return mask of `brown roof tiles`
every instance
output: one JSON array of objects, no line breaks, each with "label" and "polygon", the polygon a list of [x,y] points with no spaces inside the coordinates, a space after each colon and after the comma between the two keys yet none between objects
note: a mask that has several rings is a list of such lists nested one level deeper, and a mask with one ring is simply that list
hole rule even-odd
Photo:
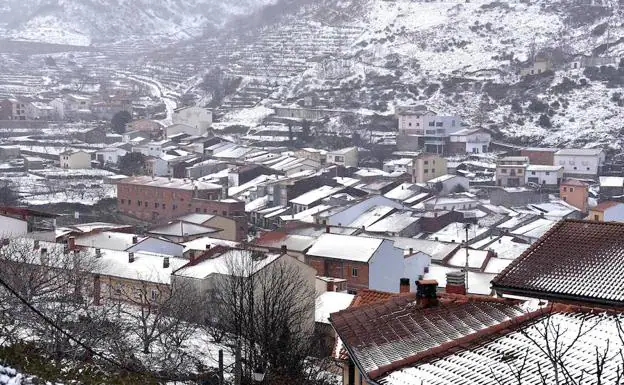
[{"label": "brown roof tiles", "polygon": [[493,288],[498,291],[538,298],[560,300],[620,307],[624,305],[624,224],[612,222],[605,223],[575,220],[564,220],[556,225],[497,276],[492,282]]}]

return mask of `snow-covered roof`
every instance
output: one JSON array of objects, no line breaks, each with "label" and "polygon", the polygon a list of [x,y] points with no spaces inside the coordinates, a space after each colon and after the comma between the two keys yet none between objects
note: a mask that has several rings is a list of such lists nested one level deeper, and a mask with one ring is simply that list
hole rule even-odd
[{"label": "snow-covered roof", "polygon": [[134,177],[130,177],[121,181],[119,183],[136,185],[178,189],[191,190],[221,190],[222,186],[217,184],[200,181],[189,179],[182,179],[161,177],[143,176],[136,176]]},{"label": "snow-covered roof", "polygon": [[190,264],[181,268],[174,272],[176,276],[199,279],[204,279],[213,274],[233,275],[246,277],[255,273],[262,269],[279,258],[281,254],[263,254],[263,258],[254,259],[257,253],[249,250],[232,249],[234,250],[228,250],[221,254],[213,258],[209,258],[194,264]]},{"label": "snow-covered roof", "polygon": [[[466,240],[466,231],[464,227],[466,225],[462,223],[453,222],[437,232],[434,233],[429,236],[428,239],[433,240],[437,240],[445,242],[460,243]],[[477,225],[471,225],[468,231],[468,239],[469,241],[487,232],[488,230],[487,228],[483,228]]]},{"label": "snow-covered roof", "polygon": [[497,257],[501,259],[513,260],[522,254],[531,245],[523,243],[515,242],[513,237],[507,236],[497,237],[488,237],[471,245],[472,247],[484,250],[490,250],[496,253]]},{"label": "snow-covered roof", "polygon": [[236,247],[238,244],[238,242],[208,237],[200,237],[188,242],[182,243],[185,252],[188,250],[203,251],[207,250],[208,246],[211,248],[215,246]]},{"label": "snow-covered roof", "polygon": [[414,216],[412,212],[407,211],[405,212],[398,212],[390,215],[378,221],[370,226],[366,227],[366,231],[372,232],[393,233],[398,233],[402,231],[409,226],[420,220],[420,217]]},{"label": "snow-covered roof", "polygon": [[134,237],[137,237],[138,242],[144,239],[144,237],[138,237],[136,234],[107,231],[102,232],[96,232],[77,236],[75,240],[76,245],[96,248],[116,250],[125,250],[132,246]]},{"label": "snow-covered roof", "polygon": [[562,149],[556,152],[554,156],[598,156],[603,153],[603,150],[598,148],[594,148],[596,149]]},{"label": "snow-covered roof", "polygon": [[329,291],[322,294],[316,298],[315,309],[315,321],[319,323],[329,324],[329,318],[330,314],[343,310],[349,307],[355,295],[346,293]]},{"label": "snow-covered roof", "polygon": [[317,240],[307,253],[308,255],[327,258],[363,262],[368,262],[380,247],[383,242],[389,242],[383,239],[327,233],[323,233]]},{"label": "snow-covered roof", "polygon": [[195,213],[192,213],[176,218],[176,220],[201,225],[215,217],[216,216],[211,214]]},{"label": "snow-covered roof", "polygon": [[384,194],[385,197],[396,200],[403,201],[415,195],[419,194],[420,187],[415,184],[411,183],[405,182]]},{"label": "snow-covered roof", "polygon": [[600,176],[599,178],[601,187],[624,187],[624,177],[604,176]]},{"label": "snow-covered roof", "polygon": [[212,233],[215,233],[222,230],[214,228],[200,225],[183,221],[176,221],[165,225],[159,226],[150,230],[149,229],[149,233],[158,235],[167,236],[171,236],[180,237],[200,235]]},{"label": "snow-covered roof", "polygon": [[295,204],[306,206],[322,200],[322,199],[337,193],[343,190],[345,188],[342,186],[333,187],[331,186],[322,186],[318,188],[307,192],[291,200],[290,199],[290,203]]},{"label": "snow-covered roof", "polygon": [[557,221],[552,220],[548,219],[540,218],[532,222],[522,226],[511,232],[512,235],[522,236],[534,239],[540,238],[543,235],[554,226],[556,225]]},{"label": "snow-covered roof", "polygon": [[556,172],[563,169],[565,167],[561,166],[541,165],[528,165],[527,168],[527,172],[535,171],[536,172]]},{"label": "snow-covered roof", "polygon": [[458,267],[462,267],[466,266],[466,250],[468,250],[468,267],[475,269],[482,269],[486,261],[489,252],[486,250],[478,250],[470,248],[466,248],[462,247],[457,250],[448,261],[447,263],[452,266]]}]

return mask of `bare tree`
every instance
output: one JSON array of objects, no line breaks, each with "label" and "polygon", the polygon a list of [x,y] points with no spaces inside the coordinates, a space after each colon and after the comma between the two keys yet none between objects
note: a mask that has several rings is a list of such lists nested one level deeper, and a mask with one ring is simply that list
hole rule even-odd
[{"label": "bare tree", "polygon": [[236,355],[236,350],[240,348],[243,370],[242,377],[249,379],[253,370],[266,369],[270,382],[286,378],[303,384],[318,377],[318,372],[310,369],[319,362],[312,362],[308,358],[313,356],[319,344],[314,338],[314,286],[300,262],[288,256],[279,257],[251,250],[235,250],[228,253],[225,262],[226,266],[215,286],[210,307],[217,322],[239,344],[232,344],[232,352]]}]

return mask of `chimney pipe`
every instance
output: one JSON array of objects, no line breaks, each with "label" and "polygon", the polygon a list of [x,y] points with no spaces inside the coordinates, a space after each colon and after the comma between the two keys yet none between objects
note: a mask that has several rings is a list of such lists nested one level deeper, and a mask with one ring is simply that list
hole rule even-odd
[{"label": "chimney pipe", "polygon": [[75,237],[71,236],[68,239],[67,243],[70,250],[75,250],[76,248]]},{"label": "chimney pipe", "polygon": [[281,245],[281,249],[280,250],[282,254],[286,254],[287,252],[287,245]]},{"label": "chimney pipe", "polygon": [[101,258],[102,254],[101,256],[101,249],[97,248],[96,247],[95,252],[96,258]]},{"label": "chimney pipe", "polygon": [[41,248],[40,252],[42,257],[43,257],[47,255],[47,250],[48,252],[47,248]]},{"label": "chimney pipe", "polygon": [[136,235],[132,237],[132,244],[134,244],[138,243],[138,235],[137,237]]},{"label": "chimney pipe", "polygon": [[410,282],[409,278],[400,278],[400,288],[399,292],[402,293],[409,293],[410,291]]},{"label": "chimney pipe", "polygon": [[128,255],[128,259],[129,263],[133,263],[135,260],[134,254],[133,252],[129,252]]},{"label": "chimney pipe", "polygon": [[165,268],[166,269],[170,267],[170,261],[169,257],[164,257],[163,262],[163,268]]},{"label": "chimney pipe", "polygon": [[210,244],[206,244],[206,248],[205,246],[206,250],[208,250],[212,247],[211,246]]},{"label": "chimney pipe", "polygon": [[425,308],[437,306],[438,302],[437,297],[437,288],[438,284],[436,280],[426,280],[423,279],[416,281],[417,293],[417,304]]},{"label": "chimney pipe", "polygon": [[326,233],[330,233],[330,226],[328,225],[326,225],[325,231]]},{"label": "chimney pipe", "polygon": [[411,246],[409,249],[409,254],[410,256],[413,255],[413,249]]},{"label": "chimney pipe", "polygon": [[38,240],[34,240],[33,244],[33,248],[36,250],[37,249],[39,249],[40,245],[40,241]]},{"label": "chimney pipe", "polygon": [[327,291],[330,292],[336,291],[335,288],[335,282],[334,284],[333,280],[331,280],[327,282]]}]

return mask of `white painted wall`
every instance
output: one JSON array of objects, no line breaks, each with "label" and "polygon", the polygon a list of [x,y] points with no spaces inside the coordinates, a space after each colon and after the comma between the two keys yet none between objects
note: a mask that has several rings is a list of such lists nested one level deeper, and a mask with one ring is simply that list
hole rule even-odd
[{"label": "white painted wall", "polygon": [[624,222],[624,204],[618,204],[618,205],[611,207],[608,208],[604,213],[604,222],[611,221]]},{"label": "white painted wall", "polygon": [[60,154],[60,164],[61,168],[70,169],[86,169],[91,168],[91,154],[81,151],[79,151],[72,154]]},{"label": "white painted wall", "polygon": [[530,165],[526,172],[526,178],[525,182],[528,183],[530,178],[537,178],[539,182],[530,181],[539,184],[553,185],[557,185],[559,181],[563,178],[563,169],[555,171],[530,170]]},{"label": "white painted wall", "polygon": [[431,256],[425,253],[421,252],[417,252],[417,253],[407,258],[404,258],[404,271],[403,278],[410,278],[410,291],[415,292],[416,290],[416,286],[415,281],[419,279],[420,276],[424,276],[426,267],[430,266],[431,260]]},{"label": "white painted wall", "polygon": [[341,165],[345,167],[358,167],[358,151],[356,147],[351,147],[348,151],[340,152],[329,152],[327,155],[327,163]]},{"label": "white painted wall", "polygon": [[602,160],[600,155],[592,156],[566,155],[561,155],[555,154],[554,159],[554,165],[564,167],[564,173],[570,174],[591,175],[598,175],[599,166],[602,164]]},{"label": "white painted wall", "polygon": [[394,246],[394,242],[389,240],[384,240],[369,261],[369,289],[391,292],[395,293],[399,292],[400,282],[400,278],[403,278],[404,272],[404,250]]},{"label": "white painted wall", "polygon": [[7,216],[0,215],[0,238],[10,238],[22,236],[27,234],[28,230],[28,226],[26,221],[19,219]]},{"label": "white painted wall", "polygon": [[[427,130],[431,131],[435,129],[435,135],[447,136],[461,129],[461,118],[458,116],[442,116],[431,113],[429,113],[422,115],[399,115],[399,132],[409,135],[434,135],[432,134],[427,134]],[[437,130],[443,130],[443,132],[438,132]]]}]

